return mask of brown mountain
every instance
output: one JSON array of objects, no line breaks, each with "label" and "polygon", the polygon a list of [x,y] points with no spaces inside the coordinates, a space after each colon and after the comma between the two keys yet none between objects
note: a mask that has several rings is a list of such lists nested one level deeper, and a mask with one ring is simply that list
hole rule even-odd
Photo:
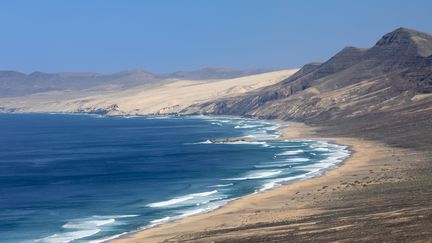
[{"label": "brown mountain", "polygon": [[387,142],[394,143],[400,143],[400,137],[407,137],[405,145],[414,146],[420,146],[425,143],[432,144],[432,136],[423,136],[422,140],[409,141],[410,133],[418,131],[414,127],[432,131],[432,36],[422,32],[404,28],[400,28],[383,36],[373,47],[368,49],[364,48],[346,47],[327,61],[321,64],[314,63],[306,65],[294,75],[279,83],[240,97],[219,100],[192,107],[183,112],[188,113],[225,114],[250,116],[264,118],[304,121],[311,124],[330,127],[337,124],[344,129],[337,129],[339,133],[358,131],[359,135],[373,138],[378,129],[391,135],[386,138]]}]

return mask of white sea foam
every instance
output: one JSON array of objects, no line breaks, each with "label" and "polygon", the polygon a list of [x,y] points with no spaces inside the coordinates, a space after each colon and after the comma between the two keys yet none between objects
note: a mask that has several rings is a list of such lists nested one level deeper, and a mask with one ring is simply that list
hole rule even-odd
[{"label": "white sea foam", "polygon": [[[328,157],[310,165],[298,166],[294,168],[308,171],[304,174],[283,178],[279,178],[273,179],[263,185],[258,191],[263,191],[268,190],[294,180],[300,180],[314,177],[320,175],[325,171],[335,166],[345,160],[350,154],[346,146],[339,145],[335,144],[331,144],[325,141],[317,141],[308,146],[314,151],[325,152],[330,152],[322,155],[324,155]],[[305,162],[310,159],[304,158],[291,158],[284,161],[297,162]],[[264,166],[277,166],[277,163],[272,163],[267,165],[257,165],[256,167],[266,168]],[[290,165],[285,163],[280,163],[281,166]]]},{"label": "white sea foam", "polygon": [[224,180],[237,181],[246,180],[257,179],[273,177],[283,172],[282,170],[268,170],[266,171],[257,171],[249,173],[243,177],[232,178],[222,179]]},{"label": "white sea foam", "polygon": [[140,215],[135,214],[132,214],[128,215],[119,215],[105,216],[103,217],[107,217],[120,218],[128,218],[137,217]]},{"label": "white sea foam", "polygon": [[317,147],[319,148],[314,148],[314,151],[324,151],[325,152],[330,151],[330,149],[325,147]]},{"label": "white sea foam", "polygon": [[217,201],[207,204],[209,205],[202,206],[192,209],[177,211],[175,216],[169,216],[151,221],[149,225],[142,228],[143,229],[149,228],[165,223],[180,219],[186,217],[212,211],[226,204],[230,201],[237,199],[238,198],[230,198],[232,199],[222,200]]},{"label": "white sea foam", "polygon": [[167,222],[173,219],[171,218],[173,217],[166,216],[168,217],[165,217],[163,218],[150,221],[150,224],[155,225]]},{"label": "white sea foam", "polygon": [[[188,203],[193,204],[199,203],[199,200],[204,201],[206,201],[201,199],[206,199],[205,197],[218,193],[217,189],[212,191],[205,192],[199,193],[194,193],[164,201],[147,204],[148,207],[158,208],[167,207],[179,206],[179,204],[180,204],[187,201],[193,201]],[[198,202],[195,201],[198,199]]]},{"label": "white sea foam", "polygon": [[282,148],[298,148],[303,146],[300,145],[280,145],[277,147]]},{"label": "white sea foam", "polygon": [[211,202],[218,201],[224,199],[228,198],[226,197],[228,196],[223,196],[221,197],[209,198],[204,201],[201,201],[195,204],[195,206],[199,206],[209,204]]},{"label": "white sea foam", "polygon": [[276,125],[278,124],[268,127],[263,128],[268,131],[271,130],[278,130],[280,127],[280,125]]},{"label": "white sea foam", "polygon": [[267,143],[262,144],[263,147],[274,147],[272,146]]},{"label": "white sea foam", "polygon": [[268,134],[268,133],[264,131],[262,132],[254,132],[250,134],[252,135],[258,140],[270,140],[275,139],[281,136],[277,134]]},{"label": "white sea foam", "polygon": [[228,187],[234,185],[233,183],[230,183],[226,184],[220,184],[209,186],[210,187],[217,187],[215,188],[220,187]]},{"label": "white sea foam", "polygon": [[345,150],[345,148],[339,148],[341,149],[332,152],[328,154],[327,153],[328,157],[327,158],[320,161],[322,163],[333,163],[333,164],[342,162],[345,159],[350,155],[348,151]]},{"label": "white sea foam", "polygon": [[284,184],[282,183],[284,183],[295,180],[307,178],[307,176],[306,174],[302,174],[302,175],[293,176],[284,178],[280,178],[272,180],[269,182],[264,184],[259,190],[259,191],[263,191],[268,190]]},{"label": "white sea foam", "polygon": [[263,126],[261,125],[246,124],[242,125],[238,125],[233,128],[239,129],[243,129],[254,128]]},{"label": "white sea foam", "polygon": [[260,165],[254,165],[255,168],[267,168],[284,167],[293,167],[291,166],[295,165],[299,163],[287,163],[275,162],[271,162],[269,163],[268,163]]},{"label": "white sea foam", "polygon": [[165,201],[164,201],[153,203],[148,204],[147,206],[152,207],[166,207],[168,206],[177,204],[188,200],[193,199],[193,196],[184,196],[182,197],[176,198]]},{"label": "white sea foam", "polygon": [[307,158],[290,158],[283,161],[292,162],[306,162],[311,160]]},{"label": "white sea foam", "polygon": [[134,217],[138,215],[118,215],[116,216],[94,216],[86,218],[72,220],[64,224],[62,227],[66,232],[56,233],[47,237],[37,240],[37,242],[69,242],[94,235],[100,232],[102,228],[112,224],[116,223],[115,218],[119,218]]},{"label": "white sea foam", "polygon": [[223,142],[216,142],[209,140],[205,140],[207,141],[204,141],[196,143],[191,143],[194,144],[223,144],[240,145],[261,145],[265,147],[269,146],[266,142],[262,141],[241,141]]},{"label": "white sea foam", "polygon": [[280,125],[270,122],[265,122],[252,119],[229,117],[231,118],[217,117],[219,118],[201,116],[197,116],[197,118],[205,120],[209,122],[214,125],[223,125],[220,123],[227,123],[234,124],[234,128],[241,129],[246,129],[246,133],[244,137],[246,138],[250,137],[255,139],[258,141],[244,141],[222,142],[213,142],[209,140],[204,141],[197,144],[241,144],[245,145],[252,144],[259,144],[265,147],[273,147],[262,140],[270,140],[279,137],[281,132],[279,131]]},{"label": "white sea foam", "polygon": [[327,141],[316,141],[310,140],[312,141],[309,141],[314,143],[310,144],[310,147],[314,148],[317,147],[326,147],[330,145]]},{"label": "white sea foam", "polygon": [[181,218],[190,216],[206,212],[207,211],[206,208],[199,208],[197,209],[185,211],[183,214],[180,215]]},{"label": "white sea foam", "polygon": [[231,142],[225,142],[222,144],[227,144],[244,145],[263,145],[263,146],[267,144],[266,142],[260,141],[235,141]]},{"label": "white sea foam", "polygon": [[[274,162],[269,162],[258,165],[254,165],[255,168],[263,168],[282,167],[291,167],[296,165],[303,164],[303,162],[307,162],[311,160],[308,158],[296,157],[298,158],[290,158],[282,160],[278,160]],[[276,156],[275,158],[277,158]]]},{"label": "white sea foam", "polygon": [[229,200],[223,200],[217,201],[205,206],[206,207],[201,207],[196,209],[186,210],[182,211],[180,216],[178,216],[178,218],[182,218],[187,217],[194,215],[201,214],[207,212],[212,211],[226,204],[233,199]]},{"label": "white sea foam", "polygon": [[281,153],[275,154],[279,156],[290,155],[294,155],[299,154],[304,152],[304,150],[299,149],[297,150],[285,151]]},{"label": "white sea foam", "polygon": [[111,224],[115,222],[115,220],[114,218],[111,218],[107,219],[102,219],[96,220],[98,219],[93,220],[83,221],[69,222],[63,225],[62,227],[66,229],[85,229],[85,228],[101,226],[108,224]]},{"label": "white sea foam", "polygon": [[313,151],[326,152],[331,150],[331,148],[337,148],[336,146],[325,141],[316,141],[309,145],[309,146]]},{"label": "white sea foam", "polygon": [[91,236],[96,234],[100,232],[102,230],[98,229],[89,229],[87,230],[83,229],[85,230],[80,230],[55,234],[49,236],[45,238],[38,240],[37,241],[37,242],[56,243],[66,243],[79,239]]},{"label": "white sea foam", "polygon": [[[329,144],[325,142],[321,142],[319,146],[323,146],[325,144],[330,148],[332,148],[328,150],[331,152],[324,154],[328,157],[310,165],[306,165],[295,167],[298,169],[309,171],[305,175],[309,177],[320,175],[325,171],[336,166],[338,164],[344,161],[351,154],[345,149],[348,147],[334,144]],[[322,147],[315,146],[314,151],[324,151]]]}]

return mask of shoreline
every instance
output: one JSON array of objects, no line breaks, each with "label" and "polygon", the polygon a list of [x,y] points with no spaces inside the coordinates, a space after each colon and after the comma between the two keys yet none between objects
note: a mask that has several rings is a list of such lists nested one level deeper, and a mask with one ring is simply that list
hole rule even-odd
[{"label": "shoreline", "polygon": [[345,136],[331,135],[338,129],[347,129],[341,126],[331,128],[311,126],[302,123],[277,120],[269,120],[281,126],[282,136],[278,139],[297,140],[305,140],[309,139],[325,141],[347,146],[351,153],[347,159],[324,171],[321,175],[293,182],[262,192],[247,195],[232,201],[212,211],[190,216],[150,228],[140,229],[101,239],[95,242],[235,242],[280,242],[289,239],[293,242],[316,241],[396,241],[403,237],[407,239],[432,239],[432,220],[432,204],[432,193],[429,189],[432,185],[430,162],[432,153],[428,150],[406,146],[397,147],[385,143],[387,134],[379,132],[376,139],[372,140],[362,138],[361,134],[346,131]]},{"label": "shoreline", "polygon": [[[203,115],[206,117],[218,119],[222,118],[235,119],[249,119],[273,124],[277,126],[278,134],[279,136],[275,138],[266,138],[262,140],[257,139],[253,139],[253,141],[261,141],[294,140],[305,141],[310,140],[328,142],[332,144],[345,146],[349,153],[348,157],[337,163],[335,163],[330,167],[324,169],[309,177],[300,178],[296,178],[272,187],[264,190],[258,190],[253,193],[231,199],[224,204],[216,208],[206,211],[184,217],[174,218],[172,220],[155,224],[144,225],[139,229],[132,231],[123,233],[116,236],[109,237],[105,240],[101,240],[101,242],[114,242],[130,237],[143,231],[151,230],[155,228],[162,227],[167,224],[176,224],[181,222],[182,220],[197,216],[209,214],[228,206],[233,203],[244,198],[246,198],[253,195],[266,193],[278,188],[323,176],[325,174],[330,170],[334,170],[341,166],[352,156],[353,152],[351,146],[334,141],[335,140],[324,139],[314,136],[304,136],[305,133],[303,129],[300,133],[298,127],[300,126],[312,131],[311,127],[306,126],[302,123],[293,122],[289,122],[281,120],[266,120],[249,117],[245,117],[226,115],[219,116]],[[246,139],[243,137],[235,137],[222,139],[220,143],[236,141]],[[136,117],[140,117],[155,116],[157,117],[162,116],[170,116],[181,117],[184,115],[145,115]],[[200,116],[202,115],[186,115],[186,117],[191,117]],[[113,117],[128,117],[123,115],[118,116]],[[215,140],[214,143],[219,143],[219,140]],[[85,115],[87,113],[79,113]],[[297,129],[289,129],[294,127]],[[285,133],[289,130],[289,134]]]},{"label": "shoreline", "polygon": [[[234,198],[219,206],[196,214],[184,217],[174,218],[171,220],[165,222],[145,225],[135,231],[126,232],[113,236],[98,240],[99,242],[103,242],[125,237],[135,234],[141,231],[158,227],[166,224],[178,222],[185,218],[192,217],[196,215],[203,215],[227,206],[236,201],[252,195],[265,193],[285,185],[307,180],[321,176],[328,171],[336,168],[343,164],[346,159],[342,161],[336,162],[331,162],[331,166],[320,170],[309,175],[306,172],[305,177],[286,178],[287,180],[283,180],[280,182],[276,182],[271,187],[256,191],[252,193],[240,197]],[[278,130],[274,133],[279,137],[269,138],[273,136],[273,132],[269,137],[254,140],[248,142],[261,141],[267,141],[291,139],[299,138],[301,140],[308,140],[309,137],[303,135],[294,137],[293,132],[298,132],[300,129],[293,127],[300,125],[297,123],[290,123],[278,120],[264,120],[253,118],[234,116],[204,116],[204,119],[227,119],[252,120],[275,127],[274,130]],[[94,117],[95,114],[79,113],[23,113],[26,114],[59,115],[74,115]],[[232,138],[222,139],[221,143],[236,141],[240,138],[242,142],[245,138],[249,139],[249,137]],[[96,115],[109,118],[110,117],[128,118],[128,116],[112,116]],[[318,139],[323,142],[334,142],[329,140]],[[152,116],[133,116],[136,117],[154,117]],[[290,135],[286,135],[286,131],[291,131]],[[348,149],[344,150],[350,154],[350,156],[352,151],[347,151]],[[304,134],[304,130],[299,134]],[[193,117],[200,117],[199,115],[197,116],[190,116]],[[10,114],[9,112],[4,114]],[[17,114],[23,114],[22,112]],[[178,115],[174,116],[178,118]],[[288,130],[285,130],[287,126]]]},{"label": "shoreline", "polygon": [[[301,123],[275,120],[271,121],[281,125],[281,136],[275,140],[308,140],[306,139],[325,141],[342,145],[347,146],[350,153],[349,157],[340,163],[336,164],[335,167],[325,170],[322,174],[308,178],[295,180],[286,184],[261,192],[251,194],[235,199],[220,207],[214,210],[200,214],[190,216],[150,227],[127,233],[117,238],[107,241],[110,242],[159,242],[170,239],[180,234],[191,234],[202,231],[207,231],[210,229],[219,229],[227,227],[237,227],[240,225],[227,225],[221,222],[229,221],[235,217],[229,216],[224,217],[225,214],[235,214],[236,211],[254,202],[259,201],[263,202],[271,198],[280,196],[284,196],[287,190],[293,191],[296,188],[296,195],[303,187],[307,188],[315,184],[317,180],[326,180],[327,174],[338,174],[340,169],[351,165],[351,161],[357,153],[356,148],[357,148],[355,139],[349,138],[323,137],[316,134],[317,127],[311,127]],[[321,212],[318,210],[306,210],[310,212],[302,210],[294,210],[288,215],[292,218],[297,218]],[[217,218],[216,222],[212,223],[213,217]],[[201,225],[197,227],[193,227],[197,224]]]}]

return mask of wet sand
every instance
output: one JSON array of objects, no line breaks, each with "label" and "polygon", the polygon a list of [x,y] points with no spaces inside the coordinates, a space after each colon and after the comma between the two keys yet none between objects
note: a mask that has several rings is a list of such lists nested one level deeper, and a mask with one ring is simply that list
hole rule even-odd
[{"label": "wet sand", "polygon": [[232,202],[221,208],[206,214],[193,216],[128,235],[112,241],[118,242],[249,242],[344,241],[348,242],[359,241],[432,241],[432,193],[430,189],[432,185],[429,154],[418,150],[391,147],[379,142],[347,137],[324,137],[313,128],[300,123],[284,122],[288,125],[283,130],[283,139],[315,139],[331,141],[349,146],[353,152],[351,157],[336,169],[328,171],[322,176],[293,183],[262,193],[251,195]]}]

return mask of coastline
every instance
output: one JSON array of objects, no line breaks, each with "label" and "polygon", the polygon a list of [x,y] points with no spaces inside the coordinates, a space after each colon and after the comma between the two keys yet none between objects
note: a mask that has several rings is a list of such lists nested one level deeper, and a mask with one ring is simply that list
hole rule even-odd
[{"label": "coastline", "polygon": [[[331,202],[334,194],[342,193],[362,189],[375,184],[379,184],[379,179],[376,175],[382,176],[378,173],[389,166],[385,163],[374,163],[377,161],[386,162],[396,150],[381,143],[352,138],[328,137],[323,137],[316,133],[317,128],[294,122],[280,122],[283,126],[281,139],[312,139],[330,141],[349,146],[352,153],[350,157],[333,169],[327,171],[321,176],[298,181],[263,192],[246,196],[230,202],[226,205],[213,211],[180,219],[136,232],[124,235],[109,242],[159,242],[167,240],[176,242],[200,240],[207,241],[228,239],[232,237],[252,235],[266,235],[261,232],[247,228],[258,224],[263,225],[267,224],[272,225],[289,220],[298,220],[303,218],[325,213],[324,209],[315,206],[321,202]],[[236,232],[236,236],[230,234],[226,232]],[[240,236],[238,230],[244,231]],[[387,181],[393,181],[399,179],[390,179]],[[225,232],[224,235],[216,232]]]},{"label": "coastline", "polygon": [[[345,128],[339,125],[335,128],[310,126],[302,123],[272,120],[272,122],[280,125],[281,140],[320,140],[347,146],[351,152],[349,157],[334,167],[327,169],[321,175],[293,181],[287,184],[262,192],[247,195],[229,202],[218,209],[168,222],[152,227],[123,233],[91,242],[277,242],[289,240],[293,242],[316,241],[396,241],[403,237],[420,241],[432,238],[432,204],[432,192],[428,189],[432,187],[432,171],[430,167],[432,152],[406,146],[399,146],[384,144],[387,132],[376,133],[380,137],[374,141],[362,138],[362,135],[349,132],[344,136],[338,135],[328,135]],[[416,131],[415,136],[422,135]]]}]

